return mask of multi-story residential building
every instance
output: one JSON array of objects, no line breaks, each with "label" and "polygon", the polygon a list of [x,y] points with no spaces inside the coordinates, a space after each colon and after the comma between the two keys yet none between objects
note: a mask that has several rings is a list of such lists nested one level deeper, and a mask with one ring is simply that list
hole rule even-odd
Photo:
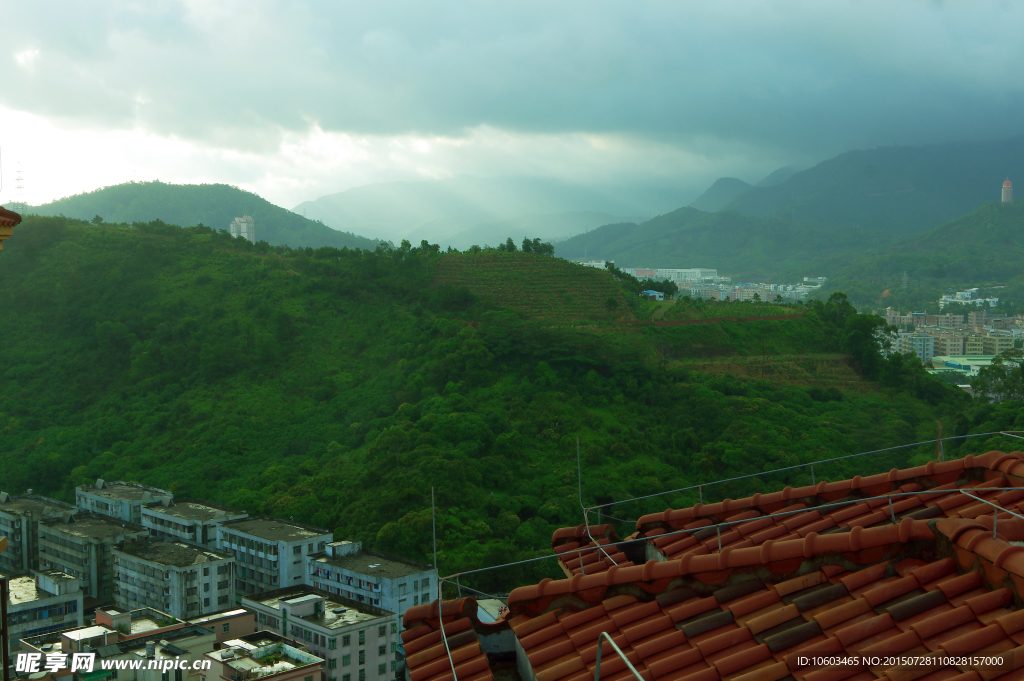
[{"label": "multi-story residential building", "polygon": [[25,496],[13,497],[4,492],[0,492],[0,536],[8,537],[8,550],[0,554],[0,571],[15,574],[39,568],[38,530],[40,519],[60,518],[65,514],[72,515],[78,512],[77,508],[63,502],[32,494],[32,489]]},{"label": "multi-story residential building", "polygon": [[327,544],[333,541],[333,534],[326,530],[279,519],[260,517],[253,517],[223,522],[217,526],[219,552],[235,556],[236,562],[236,593],[240,596],[304,584],[306,556],[324,551]]},{"label": "multi-story residential building", "polygon": [[325,552],[311,556],[307,559],[309,580],[314,587],[360,603],[365,603],[395,613],[400,620],[407,608],[435,600],[437,592],[437,572],[429,565],[362,548],[362,542],[341,541],[327,544]]},{"label": "multi-story residential building", "polygon": [[83,485],[76,488],[75,502],[78,508],[137,524],[141,524],[143,507],[165,499],[172,500],[174,496],[171,492],[134,483],[124,482],[107,482],[99,478],[94,485]]},{"label": "multi-story residential building", "polygon": [[207,678],[236,681],[249,681],[255,679],[262,681],[318,681],[323,673],[324,661],[312,654],[282,643],[275,643],[254,649],[249,646],[227,647],[207,653],[205,657],[213,662],[212,668],[203,676]]},{"label": "multi-story residential building", "polygon": [[67,518],[47,519],[39,523],[39,560],[41,568],[62,571],[80,579],[87,602],[91,599],[100,603],[109,603],[113,597],[112,561],[111,550],[114,545],[129,539],[148,537],[148,531],[139,525],[114,520],[104,516],[80,512]]},{"label": "multi-story residential building", "polygon": [[938,355],[952,356],[965,354],[965,344],[966,336],[963,334],[949,334],[936,337],[935,353]]},{"label": "multi-story residential building", "polygon": [[256,613],[256,626],[288,637],[305,644],[312,653],[324,659],[327,681],[376,681],[394,677],[398,636],[398,626],[393,613],[348,599],[338,597],[321,590],[305,586],[265,593],[242,599],[242,606]]},{"label": "multi-story residential building", "polygon": [[984,336],[979,334],[971,334],[965,338],[964,353],[966,355],[981,355],[986,354],[984,351]]},{"label": "multi-story residential building", "polygon": [[221,611],[231,607],[234,601],[234,585],[235,559],[207,549],[178,542],[131,539],[116,545],[112,550],[114,604],[121,608],[130,609],[146,606],[155,608],[181,619],[193,618]]},{"label": "multi-story residential building", "polygon": [[8,578],[9,601],[7,615],[7,626],[10,648],[15,648],[23,637],[36,635],[83,626],[83,593],[78,579],[59,571],[36,572],[31,574]]},{"label": "multi-story residential building", "polygon": [[1012,336],[992,335],[982,337],[982,354],[995,355],[1005,352],[1014,348],[1014,339]]},{"label": "multi-story residential building", "polygon": [[928,362],[935,354],[935,338],[925,333],[911,333],[899,332],[897,338],[898,348],[895,348],[899,353],[904,354],[910,353],[914,354],[923,362]]},{"label": "multi-story residential building", "polygon": [[242,510],[210,503],[184,499],[172,500],[165,497],[162,502],[141,507],[141,525],[149,529],[152,536],[172,540],[178,540],[213,549],[217,548],[217,525],[223,522],[244,518],[249,515]]}]

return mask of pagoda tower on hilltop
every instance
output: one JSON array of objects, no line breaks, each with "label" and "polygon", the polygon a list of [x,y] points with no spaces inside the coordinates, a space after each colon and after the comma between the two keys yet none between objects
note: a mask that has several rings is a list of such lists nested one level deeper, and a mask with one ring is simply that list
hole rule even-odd
[{"label": "pagoda tower on hilltop", "polygon": [[1002,203],[1012,202],[1012,182],[1008,179],[1003,183],[1002,188]]}]

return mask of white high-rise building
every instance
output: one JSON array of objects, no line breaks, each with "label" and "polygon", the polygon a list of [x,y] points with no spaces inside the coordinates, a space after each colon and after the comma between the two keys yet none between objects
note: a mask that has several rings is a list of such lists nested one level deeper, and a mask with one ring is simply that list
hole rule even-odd
[{"label": "white high-rise building", "polygon": [[232,236],[237,237],[241,236],[254,244],[256,241],[255,236],[254,219],[249,216],[242,216],[234,219],[230,225],[229,229]]}]

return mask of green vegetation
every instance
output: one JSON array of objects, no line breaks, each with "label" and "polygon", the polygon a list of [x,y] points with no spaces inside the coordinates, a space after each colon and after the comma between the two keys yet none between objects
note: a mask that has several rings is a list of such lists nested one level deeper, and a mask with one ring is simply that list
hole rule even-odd
[{"label": "green vegetation", "polygon": [[257,238],[273,246],[354,248],[373,249],[378,242],[363,237],[329,228],[321,222],[308,219],[271,203],[257,195],[232,186],[218,184],[202,185],[177,185],[155,182],[135,182],[106,187],[95,191],[61,199],[33,208],[29,212],[41,215],[64,216],[97,222],[129,223],[146,222],[158,219],[175,224],[203,224],[211,226],[216,230],[227,229],[234,218],[248,215],[254,218]]},{"label": "green vegetation", "polygon": [[782,219],[751,217],[730,211],[710,213],[687,207],[659,216],[640,225],[629,223],[608,225],[556,244],[556,253],[559,257],[578,260],[587,254],[628,266],[663,267],[694,266],[713,267],[742,281],[788,281],[812,274],[814,265],[831,257],[838,258],[895,240],[895,234],[870,229],[812,227]]},{"label": "green vegetation", "polygon": [[725,317],[750,317],[796,315],[802,314],[806,308],[801,304],[788,305],[763,303],[747,301],[713,301],[695,300],[687,296],[682,298],[663,315],[663,319],[667,321],[677,320],[681,321],[688,320],[709,319]]},{"label": "green vegetation", "polygon": [[[704,482],[929,439],[941,418],[947,433],[1014,427],[1015,414],[988,406],[964,412],[966,395],[929,378],[918,364],[880,357],[872,339],[880,319],[856,313],[842,295],[811,303],[800,319],[662,327],[621,325],[630,298],[609,274],[533,253],[442,254],[428,243],[367,251],[340,249],[270,249],[201,227],[179,228],[162,224],[112,225],[49,217],[28,217],[0,254],[0,312],[4,341],[0,364],[0,489],[73,498],[73,486],[99,478],[131,480],[332,529],[339,536],[422,561],[431,553],[430,489],[437,488],[439,568],[445,573],[547,554],[552,529],[583,522],[577,496],[576,443],[579,437],[586,504],[607,504],[606,517],[622,518],[697,502],[695,490],[632,503],[623,500]],[[817,366],[831,360],[862,374],[860,390],[839,390],[833,385],[704,371],[702,362],[774,358]],[[818,480],[885,470],[933,455],[928,447],[815,467]],[[804,468],[704,489],[704,500],[810,483],[811,471]],[[463,582],[494,591],[556,573],[554,563],[535,563]],[[946,443],[946,456],[1015,445],[1005,438]]]},{"label": "green vegetation", "polygon": [[[943,294],[970,287],[982,287],[984,297],[999,297],[1002,311],[1010,313],[1024,310],[1024,285],[1020,272],[1020,262],[1024,252],[1024,201],[1010,203],[990,202],[973,212],[928,233],[857,256],[829,261],[820,266],[820,270],[834,272],[823,291],[824,295],[833,290],[843,290],[859,306],[884,307],[891,306],[898,309],[938,312],[938,300]],[[947,310],[961,314],[979,308],[964,308]],[[907,273],[907,288],[903,287],[903,272]]]}]

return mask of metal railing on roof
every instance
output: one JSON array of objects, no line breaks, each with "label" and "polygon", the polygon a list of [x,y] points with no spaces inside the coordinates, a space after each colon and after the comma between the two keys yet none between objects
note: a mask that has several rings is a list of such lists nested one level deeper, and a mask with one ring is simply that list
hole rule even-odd
[{"label": "metal railing on roof", "polygon": [[601,661],[603,646],[603,640],[605,640],[611,645],[613,650],[623,661],[632,674],[635,676],[638,681],[646,681],[633,665],[607,632],[602,631],[598,638],[598,645],[595,666],[595,681],[600,681],[601,665]]}]

